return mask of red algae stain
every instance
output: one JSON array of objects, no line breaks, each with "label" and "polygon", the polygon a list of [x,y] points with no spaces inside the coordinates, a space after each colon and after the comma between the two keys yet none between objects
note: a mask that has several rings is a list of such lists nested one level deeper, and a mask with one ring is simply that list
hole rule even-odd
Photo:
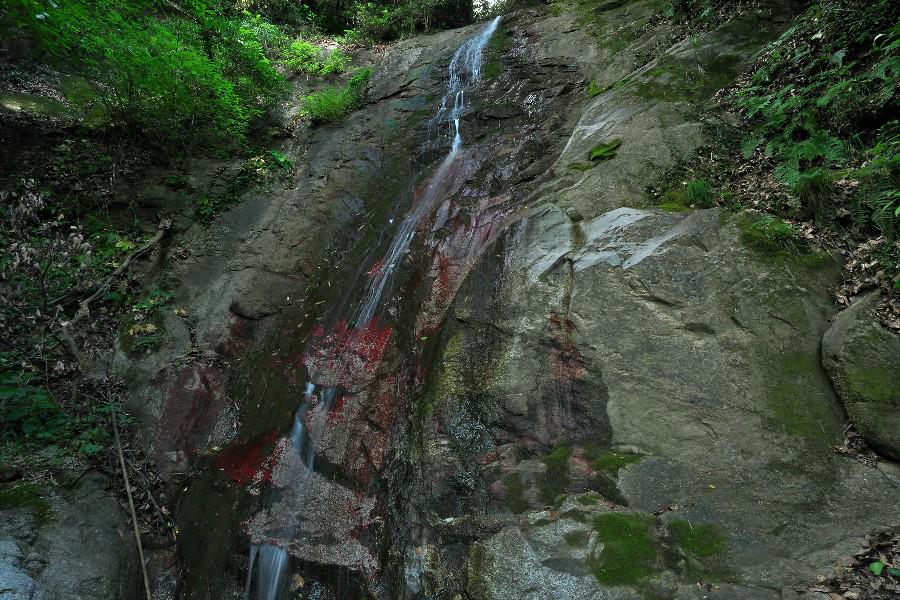
[{"label": "red algae stain", "polygon": [[574,335],[577,329],[570,319],[564,319],[556,312],[550,314],[550,331],[552,343],[551,350],[549,354],[552,376],[560,383],[571,383],[583,376],[584,372],[584,361],[574,342]]},{"label": "red algae stain", "polygon": [[271,451],[278,434],[274,431],[254,438],[246,443],[229,446],[222,450],[217,459],[217,466],[229,479],[242,486],[259,482],[270,483],[274,467],[277,463],[276,453]]},{"label": "red algae stain", "polygon": [[381,273],[384,266],[384,259],[380,259],[374,263],[367,273],[366,273],[368,277],[372,278]]},{"label": "red algae stain", "polygon": [[312,334],[316,339],[311,348],[304,356],[304,362],[318,384],[333,386],[341,386],[347,389],[354,389],[372,378],[385,352],[393,329],[388,325],[381,325],[376,318],[361,328],[350,328],[346,321],[339,322],[332,331],[326,333],[321,327],[314,330]]},{"label": "red algae stain", "polygon": [[223,387],[223,373],[218,369],[210,365],[195,363],[184,366],[173,374],[167,370],[159,375],[152,381],[152,385],[158,389],[163,396],[164,401],[156,435],[158,453],[162,456],[172,452],[193,452],[204,444],[219,416],[226,406],[226,402]]}]

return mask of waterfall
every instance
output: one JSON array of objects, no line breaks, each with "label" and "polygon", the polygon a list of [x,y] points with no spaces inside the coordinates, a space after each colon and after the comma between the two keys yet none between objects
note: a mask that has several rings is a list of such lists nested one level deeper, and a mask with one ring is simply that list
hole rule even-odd
[{"label": "waterfall", "polygon": [[[430,179],[424,191],[408,212],[398,227],[380,268],[376,269],[351,320],[354,330],[351,334],[365,330],[372,321],[379,306],[384,291],[395,275],[413,239],[417,223],[432,210],[439,200],[448,174],[457,158],[462,145],[460,122],[465,106],[465,90],[480,80],[484,49],[499,24],[501,17],[496,17],[474,36],[463,43],[454,54],[449,64],[449,84],[434,121],[448,126],[451,138],[450,150]],[[318,385],[309,380],[294,418],[291,435],[291,451],[300,457],[305,468],[295,485],[301,490],[314,471],[316,445],[324,425],[324,417],[331,408],[337,392],[334,386]],[[252,545],[244,599],[250,600],[254,566],[257,565],[256,600],[278,600],[286,583],[285,575],[289,561],[288,545],[294,531],[283,535],[279,541]],[[311,423],[307,423],[307,417],[311,409],[316,409]]]}]

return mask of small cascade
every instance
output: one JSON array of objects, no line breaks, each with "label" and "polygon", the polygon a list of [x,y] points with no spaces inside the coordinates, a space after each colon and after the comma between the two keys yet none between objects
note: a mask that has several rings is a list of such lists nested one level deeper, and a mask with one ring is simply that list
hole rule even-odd
[{"label": "small cascade", "polygon": [[[449,85],[433,122],[448,125],[451,139],[450,150],[430,179],[426,187],[399,225],[386,254],[373,273],[363,296],[349,322],[353,324],[350,339],[334,350],[339,361],[343,347],[352,346],[352,336],[362,336],[375,322],[375,315],[381,303],[382,294],[389,286],[410,246],[418,223],[432,210],[441,199],[449,174],[462,146],[460,121],[465,108],[465,91],[480,80],[484,48],[495,31],[501,18],[497,17],[480,30],[477,35],[461,45],[454,54],[449,65]],[[311,369],[310,378],[294,418],[291,436],[291,452],[301,460],[302,471],[293,483],[300,492],[313,473],[316,447],[325,423],[325,417],[332,408],[337,392],[336,385],[317,384],[315,371]],[[252,545],[244,599],[251,600],[254,566],[256,567],[256,600],[278,600],[286,584],[285,576],[289,562],[288,545],[296,531],[281,532],[279,541]],[[341,362],[340,370],[352,369],[352,361]],[[331,374],[330,382],[342,379],[340,375]]]}]

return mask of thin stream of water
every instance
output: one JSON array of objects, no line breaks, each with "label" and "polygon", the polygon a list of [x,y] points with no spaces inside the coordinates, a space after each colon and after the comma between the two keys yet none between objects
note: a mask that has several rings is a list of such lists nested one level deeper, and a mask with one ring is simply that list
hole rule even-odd
[{"label": "thin stream of water", "polygon": [[[399,225],[380,267],[375,271],[351,320],[355,332],[364,331],[373,320],[381,302],[382,295],[393,279],[413,239],[418,222],[433,209],[439,200],[447,178],[462,146],[460,121],[465,108],[465,91],[480,80],[484,49],[500,22],[499,16],[459,47],[452,58],[449,67],[449,84],[434,121],[448,124],[452,138],[450,151],[430,179],[426,188]],[[327,414],[333,404],[337,390],[334,386],[316,385],[313,380],[316,374],[312,373],[295,415],[291,435],[291,450],[301,459],[305,469],[294,485],[301,490],[314,471],[315,449]],[[288,544],[295,531],[290,531],[277,543],[253,544],[250,550],[250,561],[245,590],[245,600],[250,600],[254,566],[256,565],[256,599],[261,600],[278,600],[286,583],[285,576],[289,562]],[[309,411],[313,409],[312,419],[307,424]]]}]

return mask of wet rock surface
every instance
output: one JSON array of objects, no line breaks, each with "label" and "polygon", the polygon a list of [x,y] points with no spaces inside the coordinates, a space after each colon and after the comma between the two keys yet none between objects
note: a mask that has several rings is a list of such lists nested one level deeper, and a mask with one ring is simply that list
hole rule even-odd
[{"label": "wet rock surface", "polygon": [[[357,332],[345,316],[378,271],[397,224],[424,194],[449,146],[445,131],[430,121],[445,90],[449,57],[476,27],[399,42],[377,61],[369,103],[341,124],[297,131],[284,148],[299,166],[288,190],[246,199],[209,226],[192,225],[171,253],[174,265],[165,272],[186,315],[167,317],[168,342],[155,355],[118,357],[155,458],[167,476],[192,471],[178,505],[179,553],[184,570],[181,598],[221,598],[239,591],[247,575],[249,544],[290,537],[293,597],[468,598],[482,600],[516,598],[789,598],[867,534],[900,524],[896,470],[866,466],[834,453],[846,421],[838,391],[852,419],[872,407],[857,396],[847,369],[872,357],[847,355],[845,341],[870,332],[851,312],[838,318],[829,293],[840,276],[828,255],[770,256],[744,244],[745,217],[713,209],[674,214],[648,208],[646,188],[655,176],[704,143],[703,105],[786,21],[786,16],[750,12],[694,40],[673,42],[650,2],[611,2],[584,19],[583,5],[523,10],[504,18],[486,53],[485,77],[468,101],[461,155],[441,178],[441,199],[423,219],[371,326]],[[283,485],[292,478],[307,480],[302,466],[283,459],[292,417],[312,372],[337,390],[333,403],[312,406],[309,419],[322,432],[311,482],[295,495]],[[634,34],[619,53],[594,41],[624,31]],[[861,417],[860,431],[877,441],[886,422]],[[585,92],[590,78],[606,90],[589,99]],[[611,149],[604,160],[591,158],[598,145]],[[352,357],[351,365],[332,365],[335,356]]]}]

